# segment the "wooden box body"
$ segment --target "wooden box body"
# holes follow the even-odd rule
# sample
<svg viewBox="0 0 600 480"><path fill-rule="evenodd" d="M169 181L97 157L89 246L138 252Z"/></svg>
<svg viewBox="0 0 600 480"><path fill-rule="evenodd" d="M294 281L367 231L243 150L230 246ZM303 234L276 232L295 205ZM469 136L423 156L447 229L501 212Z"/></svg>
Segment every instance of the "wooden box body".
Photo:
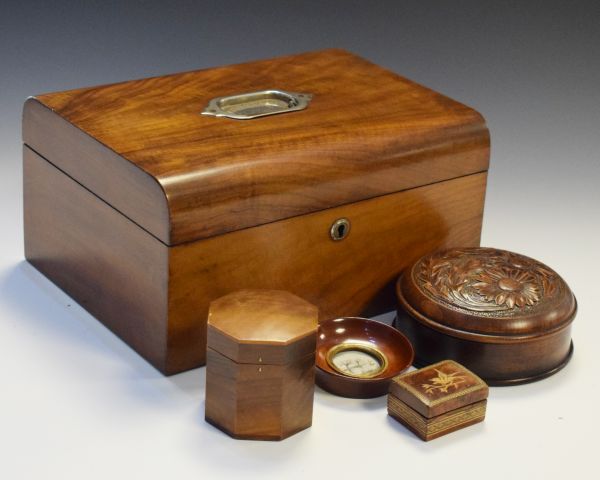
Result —
<svg viewBox="0 0 600 480"><path fill-rule="evenodd" d="M26 259L116 333L161 371L170 375L205 364L207 306L214 299L245 287L288 290L319 306L322 318L377 314L394 308L394 282L401 270L426 252L442 247L479 245L489 154L489 134L479 113L342 50L327 50L271 60L37 96L26 101L23 117L25 246ZM272 87L313 93L313 100L306 110L243 121L199 115L211 98ZM350 234L339 242L329 237L332 224L341 217L350 220Z"/></svg>
<svg viewBox="0 0 600 480"><path fill-rule="evenodd" d="M311 426L312 422L314 383L314 354L284 365L239 364L208 347L207 354L206 414L205 420L237 439L281 440Z"/></svg>
<svg viewBox="0 0 600 480"><path fill-rule="evenodd" d="M424 368L398 376L392 381L388 398L388 413L424 440L428 441L484 420L489 389L481 379L459 364L449 359Z"/></svg>
<svg viewBox="0 0 600 480"><path fill-rule="evenodd" d="M208 324L208 345L207 352L205 417L207 421L235 438L262 440L280 440L311 426L312 422L315 370L315 357L318 311L316 307L284 291L244 290L230 294L211 303Z"/></svg>

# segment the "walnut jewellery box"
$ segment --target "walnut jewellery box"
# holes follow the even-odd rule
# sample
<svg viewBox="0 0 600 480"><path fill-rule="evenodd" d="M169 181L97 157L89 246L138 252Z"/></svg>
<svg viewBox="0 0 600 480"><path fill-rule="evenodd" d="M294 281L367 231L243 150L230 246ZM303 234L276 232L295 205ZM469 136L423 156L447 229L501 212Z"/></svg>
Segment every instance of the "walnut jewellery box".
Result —
<svg viewBox="0 0 600 480"><path fill-rule="evenodd" d="M479 245L489 156L489 134L482 117L474 110L343 50L326 50L256 62L34 96L26 101L23 114L25 250L27 260L166 375L205 364L208 303L235 290L252 288L287 290L319 307L321 318L375 314L394 308L394 280L406 266L434 248Z"/></svg>

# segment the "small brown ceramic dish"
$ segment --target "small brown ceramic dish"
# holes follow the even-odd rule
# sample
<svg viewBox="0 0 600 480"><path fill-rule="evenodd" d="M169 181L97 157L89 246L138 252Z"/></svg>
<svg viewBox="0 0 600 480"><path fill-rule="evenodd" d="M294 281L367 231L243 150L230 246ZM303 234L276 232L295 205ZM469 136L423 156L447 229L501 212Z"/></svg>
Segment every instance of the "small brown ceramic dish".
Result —
<svg viewBox="0 0 600 480"><path fill-rule="evenodd" d="M336 395L354 398L371 398L387 394L391 379L409 367L412 363L414 356L414 350L408 339L394 328L377 321L355 317L347 317L327 321L320 323L318 332L316 362L316 382L318 386Z"/></svg>

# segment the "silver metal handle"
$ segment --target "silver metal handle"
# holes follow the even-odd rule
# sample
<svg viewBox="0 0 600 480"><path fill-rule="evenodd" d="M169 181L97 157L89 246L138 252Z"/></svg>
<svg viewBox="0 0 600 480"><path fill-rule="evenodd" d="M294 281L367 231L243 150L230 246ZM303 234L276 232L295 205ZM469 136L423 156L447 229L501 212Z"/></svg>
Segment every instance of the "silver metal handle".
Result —
<svg viewBox="0 0 600 480"><path fill-rule="evenodd" d="M312 99L312 94L288 92L279 90L265 90L263 91L253 92L223 97L219 97L212 99L201 113L205 115L220 117L226 117L239 120L255 118L270 115L302 110L306 108Z"/></svg>

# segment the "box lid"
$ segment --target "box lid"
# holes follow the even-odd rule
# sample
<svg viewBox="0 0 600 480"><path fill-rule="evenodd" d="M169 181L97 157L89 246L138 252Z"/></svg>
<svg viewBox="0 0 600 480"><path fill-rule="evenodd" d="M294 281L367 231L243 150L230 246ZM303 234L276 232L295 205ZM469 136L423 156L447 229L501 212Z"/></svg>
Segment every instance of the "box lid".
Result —
<svg viewBox="0 0 600 480"><path fill-rule="evenodd" d="M489 389L486 383L476 375L458 363L451 360L444 361L395 377L390 386L390 394L402 401L428 419L456 409L478 402L487 398Z"/></svg>
<svg viewBox="0 0 600 480"><path fill-rule="evenodd" d="M178 244L487 170L489 155L489 135L483 119L476 111L343 50L326 50L249 63L40 95L28 99L24 107L23 138L27 145L167 245ZM200 115L213 98L274 88L313 95L307 109L245 120Z"/></svg>
<svg viewBox="0 0 600 480"><path fill-rule="evenodd" d="M407 268L397 283L397 294L400 305L415 319L433 329L455 337L487 343L512 343L547 335L563 329L573 321L576 311L575 297L563 279L551 268L529 257L508 251L490 248L469 247L436 251L426 255Z"/></svg>
<svg viewBox="0 0 600 480"><path fill-rule="evenodd" d="M318 308L302 299L286 291L270 290L240 290L222 297L212 302L209 308L207 346L238 363L280 365L285 364L315 352L318 320Z"/></svg>

